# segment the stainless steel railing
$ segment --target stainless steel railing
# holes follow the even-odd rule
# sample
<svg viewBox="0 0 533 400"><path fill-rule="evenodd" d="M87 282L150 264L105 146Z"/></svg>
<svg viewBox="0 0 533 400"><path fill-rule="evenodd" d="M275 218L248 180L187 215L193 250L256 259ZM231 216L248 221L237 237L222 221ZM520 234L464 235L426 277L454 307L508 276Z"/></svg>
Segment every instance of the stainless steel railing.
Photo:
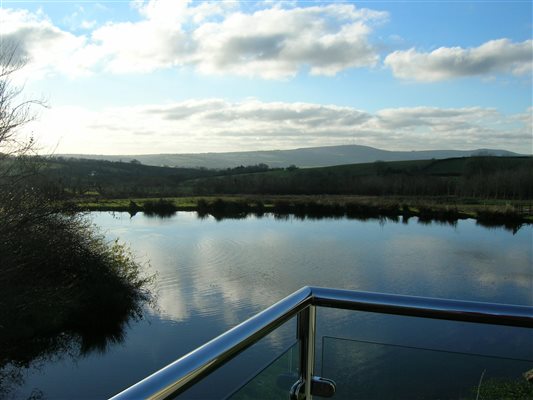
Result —
<svg viewBox="0 0 533 400"><path fill-rule="evenodd" d="M427 318L533 328L533 307L418 297L315 287L304 287L263 311L144 379L113 397L112 400L135 399L164 399L179 394L287 321L294 316L298 315L298 337L300 345L300 381L295 387L297 397L311 399L314 382L314 356L316 307L326 307Z"/></svg>

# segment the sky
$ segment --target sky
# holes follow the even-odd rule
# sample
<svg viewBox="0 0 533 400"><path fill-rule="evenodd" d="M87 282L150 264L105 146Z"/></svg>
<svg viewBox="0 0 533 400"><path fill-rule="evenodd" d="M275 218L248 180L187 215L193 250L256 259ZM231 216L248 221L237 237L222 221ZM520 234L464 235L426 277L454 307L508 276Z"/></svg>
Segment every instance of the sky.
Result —
<svg viewBox="0 0 533 400"><path fill-rule="evenodd" d="M4 58L11 48L27 63L13 78L12 84L23 86L22 99L44 99L48 107L35 108L36 120L23 127L23 135L33 135L43 153L115 154L194 153L282 149L349 144L366 145L388 150L471 149L485 148L502 149L528 154L533 153L532 80L533 66L532 1L377 1L189 1L185 0L81 1L0 1L0 49Z"/></svg>

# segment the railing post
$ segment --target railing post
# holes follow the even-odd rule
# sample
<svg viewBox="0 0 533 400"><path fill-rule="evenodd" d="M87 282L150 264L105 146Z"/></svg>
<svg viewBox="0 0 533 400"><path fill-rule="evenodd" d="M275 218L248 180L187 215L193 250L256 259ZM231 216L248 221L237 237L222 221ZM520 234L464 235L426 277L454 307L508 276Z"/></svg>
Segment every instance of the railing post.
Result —
<svg viewBox="0 0 533 400"><path fill-rule="evenodd" d="M312 400L312 393L311 393L314 374L315 354L316 321L316 308L313 304L308 307L308 319L307 350L307 354L303 356L307 358L306 365L307 367L305 373L305 400Z"/></svg>
<svg viewBox="0 0 533 400"><path fill-rule="evenodd" d="M298 313L297 324L297 336L299 343L299 365L300 377L291 390L291 398L301 400L312 400L312 385L314 373L316 325L316 309L314 305L310 305Z"/></svg>

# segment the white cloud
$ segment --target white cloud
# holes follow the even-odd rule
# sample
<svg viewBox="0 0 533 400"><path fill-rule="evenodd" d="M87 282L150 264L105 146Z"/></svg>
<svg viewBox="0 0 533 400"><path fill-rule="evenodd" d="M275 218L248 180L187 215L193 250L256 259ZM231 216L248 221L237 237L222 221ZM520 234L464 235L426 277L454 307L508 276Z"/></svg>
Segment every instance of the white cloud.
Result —
<svg viewBox="0 0 533 400"><path fill-rule="evenodd" d="M441 47L429 53L419 52L413 48L405 51L395 51L386 57L384 63L391 68L394 75L398 78L429 82L461 77L509 73L517 75L531 74L533 70L533 41L529 40L519 43L514 43L507 39L490 40L478 47L465 49L460 47Z"/></svg>
<svg viewBox="0 0 533 400"><path fill-rule="evenodd" d="M315 75L331 76L350 68L373 67L379 64L378 49L372 43L371 36L374 28L388 19L387 12L361 8L349 3L311 4L277 1L258 3L254 5L231 1L208 1L202 2L166 0L135 0L130 4L139 13L139 20L132 22L109 22L101 27L95 20L83 19L86 11L81 7L68 17L78 35L59 28L41 11L34 13L22 10L0 9L0 33L3 43L12 42L17 43L21 54L30 60L29 76L41 78L56 73L74 76L97 72L101 69L115 73L146 73L166 68L187 66L207 74L229 74L270 79L288 79L303 71ZM421 52L414 48L390 53L383 61L398 78L424 82L430 82L466 76L492 76L500 73L520 75L532 74L533 40L514 43L508 39L490 40L475 48L442 47L430 52Z"/></svg>
<svg viewBox="0 0 533 400"><path fill-rule="evenodd" d="M159 25L148 20L136 23L127 22L109 25L100 28L93 32L92 37L94 43L93 47L99 58L104 60L105 68L112 72L118 73L127 72L149 72L156 69L169 67L178 64L181 57L186 56L185 35L178 29L170 29L163 24Z"/></svg>
<svg viewBox="0 0 533 400"><path fill-rule="evenodd" d="M134 4L139 11L145 18L161 25L165 25L171 28L176 25L180 25L186 20L189 5L192 0L184 0L180 1L170 0L161 0L153 1L141 1Z"/></svg>
<svg viewBox="0 0 533 400"><path fill-rule="evenodd" d="M373 114L348 107L303 103L262 102L255 100L233 103L218 99L192 100L166 105L153 105L107 109L97 113L79 108L55 108L43 113L40 125L31 127L36 132L47 133L39 138L46 148L54 148L59 142L58 153L111 153L115 154L170 153L281 149L353 143L397 150L449 149L500 148L527 153L531 152L532 139L530 129L531 119L524 114L504 115L493 109L481 108L463 108L447 109L424 107L385 109Z"/></svg>
<svg viewBox="0 0 533 400"><path fill-rule="evenodd" d="M78 36L62 30L57 27L41 13L33 14L23 10L16 11L0 8L0 33L2 49L16 48L20 58L28 60L29 64L24 70L25 77L43 77L54 71L69 75L79 75L88 73L86 66L90 65L82 54L87 43L85 36Z"/></svg>
<svg viewBox="0 0 533 400"><path fill-rule="evenodd" d="M190 1L158 0L132 2L132 7L138 11L141 20L134 22L110 22L95 29L87 35L75 35L60 29L45 17L24 11L2 10L0 34L19 43L32 63L42 69L74 75L101 67L114 73L137 72L150 72L158 69L187 65L209 74L225 73L275 79L289 78L306 69L317 75L333 75L348 68L375 66L379 58L369 39L371 25L387 18L387 13L358 8L350 4L331 4L323 6L300 7L275 4L251 11L240 11L241 2L210 2L194 3ZM77 26L87 30L94 26L94 21L82 21Z"/></svg>
<svg viewBox="0 0 533 400"><path fill-rule="evenodd" d="M374 66L379 58L374 48L367 41L371 30L367 22L385 18L386 14L357 9L352 5L335 4L322 7L313 7L284 9L276 7L257 11L252 14L233 13L221 22L204 24L194 31L193 38L198 45L194 61L200 70L207 73L215 73L230 72L238 75L259 76L266 78L284 78L296 75L304 67L309 67L311 74L324 75L333 75L347 68Z"/></svg>

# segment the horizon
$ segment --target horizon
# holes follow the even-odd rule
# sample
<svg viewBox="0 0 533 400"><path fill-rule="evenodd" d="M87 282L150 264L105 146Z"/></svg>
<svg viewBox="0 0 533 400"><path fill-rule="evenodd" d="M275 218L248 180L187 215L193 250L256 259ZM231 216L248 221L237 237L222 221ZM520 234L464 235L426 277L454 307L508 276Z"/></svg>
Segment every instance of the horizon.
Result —
<svg viewBox="0 0 533 400"><path fill-rule="evenodd" d="M1 1L0 6L0 45L3 52L16 44L18 55L28 61L14 82L24 85L23 98L46 98L49 107L36 110L38 118L25 127L25 134L35 136L43 154L116 155L191 154L281 150L344 145L362 145L390 151L410 151L499 149L528 155L533 153L532 80L533 51L532 24L533 4L529 1L454 2L372 1L176 1L168 0L100 1Z"/></svg>
<svg viewBox="0 0 533 400"><path fill-rule="evenodd" d="M456 149L432 149L410 150L395 150L379 148L371 146L352 144L339 145L303 147L284 149L247 150L227 151L196 152L186 153L140 153L136 154L132 153L125 153L121 154L115 153L66 153L48 154L51 156L63 157L68 156L118 156L146 156L169 155L200 155L215 154L238 153L267 152L273 152L292 151L323 148L334 147L344 147L348 146L367 147L376 150L388 152L403 152L407 153L412 152L424 152L451 151L471 152L482 151L506 151L517 154L517 156L533 156L533 149L531 153L518 153L510 151L506 149L486 148Z"/></svg>

